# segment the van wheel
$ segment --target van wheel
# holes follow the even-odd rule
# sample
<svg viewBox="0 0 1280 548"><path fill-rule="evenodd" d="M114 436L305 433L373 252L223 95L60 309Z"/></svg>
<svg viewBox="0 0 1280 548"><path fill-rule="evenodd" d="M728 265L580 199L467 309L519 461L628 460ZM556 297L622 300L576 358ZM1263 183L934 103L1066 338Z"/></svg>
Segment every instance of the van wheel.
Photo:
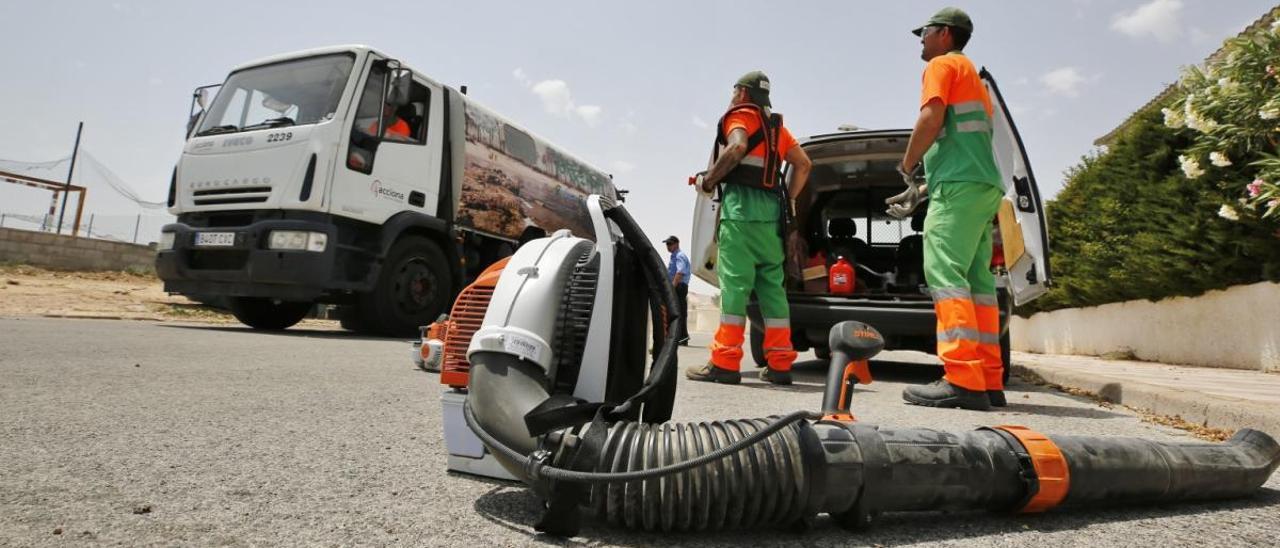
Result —
<svg viewBox="0 0 1280 548"><path fill-rule="evenodd" d="M1011 368L1011 345L1009 332L1007 330L1000 336L1000 345L1001 359L1003 366L1002 374L1003 376L1003 384L1007 387L1010 378Z"/></svg>
<svg viewBox="0 0 1280 548"><path fill-rule="evenodd" d="M416 236L405 236L393 245L381 269L377 283L372 292L362 295L358 304L359 316L376 332L387 336L410 337L418 334L418 327L430 324L451 304L453 281L446 257L436 244L427 238Z"/></svg>
<svg viewBox="0 0 1280 548"><path fill-rule="evenodd" d="M768 364L763 347L764 341L764 334L762 329L758 330L752 325L750 328L750 342L752 357L758 368L767 368Z"/></svg>
<svg viewBox="0 0 1280 548"><path fill-rule="evenodd" d="M817 358L825 362L829 362L831 359L831 350L826 347L814 347L814 352Z"/></svg>
<svg viewBox="0 0 1280 548"><path fill-rule="evenodd" d="M1011 370L1011 341L1009 327L1009 322L1013 315L1013 309L1010 295L1007 290L1001 288L997 290L998 303L1000 310L1004 312L1000 327L1000 337L999 342L1001 355L1003 384L1007 387L1009 381Z"/></svg>
<svg viewBox="0 0 1280 548"><path fill-rule="evenodd" d="M241 322L255 329L262 330L283 330L295 325L307 315L313 304L308 302L296 302L284 301L278 302L268 298L246 297L235 297L230 299L229 305L234 316Z"/></svg>

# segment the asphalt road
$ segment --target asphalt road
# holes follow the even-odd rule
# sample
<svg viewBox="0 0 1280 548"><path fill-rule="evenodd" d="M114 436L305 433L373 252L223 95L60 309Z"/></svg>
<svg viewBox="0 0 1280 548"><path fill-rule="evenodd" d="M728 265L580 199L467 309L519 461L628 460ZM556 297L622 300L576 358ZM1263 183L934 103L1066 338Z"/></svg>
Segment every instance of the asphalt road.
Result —
<svg viewBox="0 0 1280 548"><path fill-rule="evenodd" d="M119 545L667 545L729 546L790 544L807 546L929 544L980 546L1274 545L1280 536L1280 473L1253 498L1221 503L1055 512L1034 517L973 512L887 515L873 531L853 535L823 518L805 534L770 531L671 536L635 533L593 525L571 542L538 536L531 529L537 514L535 497L519 486L446 473L437 376L413 368L407 343L319 330L264 334L242 328L119 321L0 319L0 545L104 544ZM901 387L937 376L937 368L906 364L922 354L889 354L875 367L876 383L857 393L855 413L864 422L961 430L1011 422L1053 433L1142 436L1157 439L1188 439L1182 432L1141 422L1130 413L1016 382L1006 411L988 413L911 407L900 402ZM739 418L816 408L820 400L821 365L813 362L801 366L797 385L783 390L749 381L737 387L681 382L676 411L678 419ZM706 359L705 349L682 350L682 365Z"/></svg>

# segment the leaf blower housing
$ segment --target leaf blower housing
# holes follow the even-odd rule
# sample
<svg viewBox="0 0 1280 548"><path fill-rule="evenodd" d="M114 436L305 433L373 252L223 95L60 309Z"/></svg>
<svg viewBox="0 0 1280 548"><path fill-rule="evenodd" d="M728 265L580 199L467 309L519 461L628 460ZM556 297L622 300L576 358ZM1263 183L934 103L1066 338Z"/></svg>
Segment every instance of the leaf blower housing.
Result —
<svg viewBox="0 0 1280 548"><path fill-rule="evenodd" d="M676 361L673 321L676 301L660 257L623 207L593 195L587 203L596 220L598 244L561 232L521 247L504 269L484 318L469 347L470 381L464 420L507 471L532 487L547 504L537 530L568 537L577 534L581 510L615 525L652 531L697 531L747 527L806 525L816 514L829 513L841 525L855 529L869 526L882 512L978 509L1033 512L1061 506L1219 499L1247 496L1264 484L1280 463L1280 444L1264 433L1246 428L1222 444L1148 441L1143 439L1044 435L1014 425L957 433L922 428L894 429L850 421L834 383L849 382L841 376L850 361L868 359L882 347L873 328L853 321L838 325L832 331L833 360L822 414L802 411L784 417L668 423L673 402ZM659 343L643 386L609 391L608 384L626 385L613 369L629 369L631 382L637 378L634 363L612 361L608 349L582 350L605 331L617 334L620 326L642 325L651 317ZM616 258L625 247L643 280L605 282L598 267L604 254ZM644 337L610 338L610 348L628 347ZM581 385L593 379L596 397L586 397ZM621 294L634 298L620 309ZM599 281L587 290L583 278ZM593 302L588 310L574 302Z"/></svg>

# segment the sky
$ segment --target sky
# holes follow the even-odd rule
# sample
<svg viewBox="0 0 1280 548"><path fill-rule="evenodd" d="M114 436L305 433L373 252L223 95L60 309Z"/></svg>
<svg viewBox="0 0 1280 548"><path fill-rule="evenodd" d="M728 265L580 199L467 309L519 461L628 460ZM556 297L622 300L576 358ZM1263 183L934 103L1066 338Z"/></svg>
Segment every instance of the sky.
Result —
<svg viewBox="0 0 1280 548"><path fill-rule="evenodd" d="M688 175L705 168L715 121L722 115L735 79L749 70L762 69L772 78L772 102L797 138L832 131L844 123L867 128L910 127L917 113L921 70L919 39L908 33L947 3L932 1L557 1L347 2L281 0L269 2L89 1L0 2L0 67L6 76L0 90L0 160L45 161L69 156L78 120L86 124L81 146L147 200L164 200L172 167L180 154L192 87L221 82L233 66L265 56L325 45L365 42L449 86L468 85L470 96L613 175L618 186L631 190L627 205L655 244L671 233L688 242L694 193L686 184ZM1198 63L1274 4L1257 0L1022 1L971 0L957 5L970 13L976 27L966 54L996 77L1024 140L1043 196L1051 197L1062 187L1063 172L1093 150L1093 143L1176 79L1182 66ZM75 180L91 188L86 214L134 216L140 208L93 180ZM0 184L0 212L37 214L48 205L48 192Z"/></svg>

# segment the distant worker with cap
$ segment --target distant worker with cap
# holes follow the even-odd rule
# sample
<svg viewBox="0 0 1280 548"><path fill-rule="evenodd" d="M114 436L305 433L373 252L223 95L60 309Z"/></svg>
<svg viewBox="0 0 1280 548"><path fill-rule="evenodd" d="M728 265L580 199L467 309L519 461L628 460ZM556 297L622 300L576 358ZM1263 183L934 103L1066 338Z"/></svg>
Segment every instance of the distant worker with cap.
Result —
<svg viewBox="0 0 1280 548"><path fill-rule="evenodd" d="M670 255L668 266L669 278L675 290L679 305L679 319L675 327L676 331L676 339L680 345L687 346L689 338L688 329L688 292L691 269L690 259L679 247L679 240L675 235L671 235L664 242Z"/></svg>
<svg viewBox="0 0 1280 548"><path fill-rule="evenodd" d="M995 280L989 266L992 254L992 222L1005 191L992 149L992 100L974 64L961 52L970 38L974 27L968 15L958 8L943 8L913 33L921 37L925 66L919 114L905 155L898 168L908 186L906 191L887 200L890 215L905 219L927 197L929 202L924 225L924 272L937 315L937 354L944 364L945 377L929 385L908 387L903 393L905 401L919 405L985 410L992 405L1005 406ZM923 160L926 184L919 184L914 175L915 167Z"/></svg>
<svg viewBox="0 0 1280 548"><path fill-rule="evenodd" d="M741 77L734 86L729 108L718 123L712 166L697 177L695 182L702 193L720 192L717 269L720 290L721 320L711 345L710 362L687 369L686 376L693 380L735 384L740 382L740 366L746 326L748 300L754 291L763 317L763 347L767 364L759 378L775 384L791 384L791 367L797 355L792 346L788 303L784 285L784 257L783 220L794 211L794 200L804 189L812 163L782 122L782 116L771 111L770 81L762 71L752 71ZM783 160L793 166L789 192L781 177Z"/></svg>

